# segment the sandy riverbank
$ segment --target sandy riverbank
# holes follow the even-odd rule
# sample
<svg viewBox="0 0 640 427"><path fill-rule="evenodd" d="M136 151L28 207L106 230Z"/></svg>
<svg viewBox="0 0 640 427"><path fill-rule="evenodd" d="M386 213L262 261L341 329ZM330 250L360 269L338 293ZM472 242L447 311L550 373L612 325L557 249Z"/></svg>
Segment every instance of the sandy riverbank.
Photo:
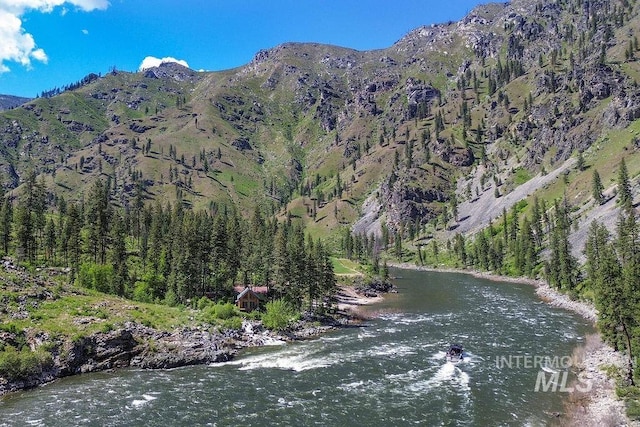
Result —
<svg viewBox="0 0 640 427"><path fill-rule="evenodd" d="M337 310L345 314L349 318L356 319L365 319L369 317L362 308L365 306L377 303L383 300L384 296L380 295L375 297L368 297L357 293L353 286L343 285L338 287L338 291L336 292L335 297L337 304Z"/></svg>
<svg viewBox="0 0 640 427"><path fill-rule="evenodd" d="M558 425L567 426L627 426L640 427L640 422L632 422L627 418L623 402L617 398L615 391L615 381L609 377L603 369L612 366L619 368L624 367L624 357L602 341L598 333L586 337L585 344L575 350L574 359L578 364L574 367L577 371L577 384L590 386L574 390L566 396L566 408L565 413L559 416ZM470 270L442 269L432 268L406 263L389 263L390 267L423 271L446 272L467 274L480 278L502 282L515 283L526 283L536 287L536 292L539 298L550 305L572 311L578 314L595 325L597 318L597 311L593 305L587 302L574 300L550 287L544 281L527 278L506 277L488 273Z"/></svg>

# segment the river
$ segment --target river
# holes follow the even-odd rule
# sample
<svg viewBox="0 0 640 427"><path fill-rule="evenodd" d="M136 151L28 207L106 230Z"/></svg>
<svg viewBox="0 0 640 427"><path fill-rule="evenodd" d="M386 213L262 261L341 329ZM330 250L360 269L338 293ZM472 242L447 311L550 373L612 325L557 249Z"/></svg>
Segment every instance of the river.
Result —
<svg viewBox="0 0 640 427"><path fill-rule="evenodd" d="M0 426L65 426L77 425L116 426L258 426L277 425L300 426L351 426L458 425L462 426L545 425L553 421L553 412L561 412L566 393L562 387L570 387L571 373L564 382L564 371L572 352L593 329L586 321L572 313L546 305L537 299L533 286L494 282L461 274L425 272L392 269L399 293L387 296L384 302L365 308L378 317L361 326L343 329L309 341L251 349L230 363L182 368L164 371L123 370L70 377L36 389L0 398ZM464 346L466 355L462 362L454 365L443 358L450 342L458 342ZM550 375L559 371L555 383ZM546 377L540 382L541 371Z"/></svg>

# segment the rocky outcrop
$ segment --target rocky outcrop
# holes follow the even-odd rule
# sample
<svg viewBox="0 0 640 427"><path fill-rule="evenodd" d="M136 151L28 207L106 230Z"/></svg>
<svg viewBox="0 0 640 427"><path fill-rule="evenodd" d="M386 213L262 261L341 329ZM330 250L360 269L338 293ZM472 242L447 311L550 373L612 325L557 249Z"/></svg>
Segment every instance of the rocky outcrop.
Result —
<svg viewBox="0 0 640 427"><path fill-rule="evenodd" d="M370 298L375 298L384 294L397 292L395 286L388 280L378 277L374 277L370 279L365 279L359 276L354 283L354 288L357 294Z"/></svg>
<svg viewBox="0 0 640 427"><path fill-rule="evenodd" d="M411 119L415 117L425 118L430 110L432 100L436 99L441 94L438 90L429 85L424 84L416 79L411 78L407 80L405 88L407 95L407 105L408 103L407 119Z"/></svg>
<svg viewBox="0 0 640 427"><path fill-rule="evenodd" d="M238 138L233 141L231 145L237 149L241 151L250 150L252 150L252 147L247 138Z"/></svg>
<svg viewBox="0 0 640 427"><path fill-rule="evenodd" d="M129 129L137 133L142 133L146 132L146 131L154 128L156 126L151 126L139 124L134 122L129 125Z"/></svg>
<svg viewBox="0 0 640 427"><path fill-rule="evenodd" d="M150 68L144 71L144 77L154 79L163 79L174 80L180 82L185 82L196 83L199 79L198 74L194 71L186 67L175 62L163 62L159 66Z"/></svg>
<svg viewBox="0 0 640 427"><path fill-rule="evenodd" d="M419 184L424 177L425 171L420 169L411 169L399 172L399 176L394 172L389 180L382 184L380 191L380 200L386 214L387 224L390 229L397 231L405 223L417 221L421 223L426 223L440 212L432 203L437 202L443 202L448 199L445 191L435 186L424 186Z"/></svg>
<svg viewBox="0 0 640 427"><path fill-rule="evenodd" d="M242 329L236 330L231 329L223 330L204 328L184 328L171 332L157 330L137 323L129 322L115 330L97 333L71 341L62 341L47 334L27 337L33 351L45 344L51 349L51 362L27 377L10 381L0 376L0 395L7 393L37 386L66 376L126 367L135 367L147 369L168 369L183 366L229 361L243 348L267 345L279 341L287 341L311 338L341 325L341 322L332 318L306 314L299 322L283 332L277 334L263 328L260 321L244 321ZM0 337L1 342L10 343L17 338L4 331Z"/></svg>

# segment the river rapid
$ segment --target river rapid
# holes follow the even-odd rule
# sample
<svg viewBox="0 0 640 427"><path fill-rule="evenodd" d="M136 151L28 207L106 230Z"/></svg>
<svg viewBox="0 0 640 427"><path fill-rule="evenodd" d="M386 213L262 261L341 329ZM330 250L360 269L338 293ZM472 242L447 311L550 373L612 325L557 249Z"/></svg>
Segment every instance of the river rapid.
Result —
<svg viewBox="0 0 640 427"><path fill-rule="evenodd" d="M120 426L258 426L277 425L300 426L402 426L407 425L450 426L546 425L556 420L554 413L561 412L573 377L570 361L573 351L593 329L589 323L571 312L552 307L540 301L531 285L494 282L461 274L391 269L399 293L388 295L382 303L365 307L374 318L360 326L342 329L312 340L250 349L244 352L232 362L159 371L129 369L66 378L36 389L0 398L0 426L69 426L73 425ZM465 347L465 359L454 365L445 360L445 351L452 341Z"/></svg>

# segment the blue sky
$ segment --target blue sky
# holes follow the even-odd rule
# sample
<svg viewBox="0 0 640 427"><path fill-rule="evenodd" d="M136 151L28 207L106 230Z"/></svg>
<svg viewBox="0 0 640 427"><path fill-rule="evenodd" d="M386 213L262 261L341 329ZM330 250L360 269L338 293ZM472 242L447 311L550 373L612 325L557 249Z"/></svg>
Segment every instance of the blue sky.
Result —
<svg viewBox="0 0 640 427"><path fill-rule="evenodd" d="M90 72L105 73L113 66L126 71L136 71L145 57L171 57L186 61L192 69L217 70L233 68L247 63L258 50L272 47L287 41L327 43L362 50L388 47L409 31L422 25L460 19L476 5L486 1L452 0L435 2L414 0L370 1L334 0L330 1L282 0L260 1L242 0L0 0L0 93L32 97L46 90L77 81Z"/></svg>

